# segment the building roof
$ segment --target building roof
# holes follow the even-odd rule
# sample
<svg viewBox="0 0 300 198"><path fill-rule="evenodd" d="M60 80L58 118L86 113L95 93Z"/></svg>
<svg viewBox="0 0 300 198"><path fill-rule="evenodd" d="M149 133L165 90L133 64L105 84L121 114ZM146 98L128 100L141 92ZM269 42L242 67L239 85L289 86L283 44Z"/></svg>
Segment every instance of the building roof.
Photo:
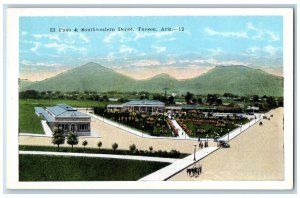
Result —
<svg viewBox="0 0 300 198"><path fill-rule="evenodd" d="M111 104L107 105L107 108L122 108L123 106L123 104Z"/></svg>
<svg viewBox="0 0 300 198"><path fill-rule="evenodd" d="M55 121L54 117L53 117L41 107L34 107L34 108L37 114L38 113L40 116L41 114L44 118L45 120L46 118L47 122L53 122Z"/></svg>
<svg viewBox="0 0 300 198"><path fill-rule="evenodd" d="M184 105L183 104L182 109L191 110L195 110L193 109L198 110L215 110L218 108L212 107L205 107L197 105Z"/></svg>
<svg viewBox="0 0 300 198"><path fill-rule="evenodd" d="M68 118L72 117L85 118L90 118L90 116L78 111L72 107L64 104L58 104L58 105L50 107L46 107L46 110L40 107L35 107L35 109L36 113L40 114L49 122L54 122L55 120L55 118Z"/></svg>
<svg viewBox="0 0 300 198"><path fill-rule="evenodd" d="M42 107L34 107L36 113L41 114L45 111Z"/></svg>
<svg viewBox="0 0 300 198"><path fill-rule="evenodd" d="M164 106L164 103L157 100L149 100L146 99L142 100L135 100L127 102L122 105L127 106L133 106L137 105L135 106L142 105L155 105Z"/></svg>

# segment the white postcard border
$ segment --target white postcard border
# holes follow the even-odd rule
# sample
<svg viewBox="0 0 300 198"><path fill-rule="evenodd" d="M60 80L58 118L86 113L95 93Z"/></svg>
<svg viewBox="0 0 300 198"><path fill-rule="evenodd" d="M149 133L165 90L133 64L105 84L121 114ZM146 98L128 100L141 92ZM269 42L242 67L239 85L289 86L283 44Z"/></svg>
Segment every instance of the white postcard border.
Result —
<svg viewBox="0 0 300 198"><path fill-rule="evenodd" d="M290 8L182 8L166 8L162 9L158 8L137 8L133 9L127 8L36 8L9 8L7 11L7 30L6 35L7 57L6 74L7 78L6 87L6 101L7 111L5 115L7 123L6 140L6 153L7 159L6 163L7 175L7 189L279 189L291 189L293 186L293 90L293 10ZM160 182L18 182L18 117L18 89L19 67L19 16L197 16L203 16L211 15L216 16L229 16L248 15L275 16L273 15L283 16L284 20L284 41L283 45L284 74L284 118L284 129L286 133L284 134L285 164L285 179L282 181L223 181L211 181L191 182L187 181L181 182L172 182L168 181Z"/></svg>

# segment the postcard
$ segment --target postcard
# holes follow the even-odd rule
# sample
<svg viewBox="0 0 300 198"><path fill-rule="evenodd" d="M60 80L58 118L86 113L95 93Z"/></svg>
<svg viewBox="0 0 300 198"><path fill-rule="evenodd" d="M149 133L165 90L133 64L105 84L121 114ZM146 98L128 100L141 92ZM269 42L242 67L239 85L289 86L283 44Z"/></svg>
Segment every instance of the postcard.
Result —
<svg viewBox="0 0 300 198"><path fill-rule="evenodd" d="M287 8L129 8L7 8L6 56L6 153L6 181L8 189L214 189L293 189L293 66L293 8Z"/></svg>

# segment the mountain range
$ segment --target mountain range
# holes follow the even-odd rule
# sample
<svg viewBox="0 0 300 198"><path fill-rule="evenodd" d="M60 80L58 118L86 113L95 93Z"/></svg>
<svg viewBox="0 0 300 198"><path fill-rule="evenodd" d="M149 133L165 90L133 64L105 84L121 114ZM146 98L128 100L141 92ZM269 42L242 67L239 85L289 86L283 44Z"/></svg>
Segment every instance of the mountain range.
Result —
<svg viewBox="0 0 300 198"><path fill-rule="evenodd" d="M189 92L196 94L217 94L230 93L240 95L262 95L283 96L283 78L269 74L261 70L243 66L218 66L214 68L206 73L191 79L179 80L167 74L160 74L149 79L141 80L137 80L95 63L92 62L76 68L66 71L55 76L44 80L35 82L21 81L20 90L54 91L95 91L99 92L116 91L124 92L129 91L144 91L162 93L165 87L170 92L184 93Z"/></svg>

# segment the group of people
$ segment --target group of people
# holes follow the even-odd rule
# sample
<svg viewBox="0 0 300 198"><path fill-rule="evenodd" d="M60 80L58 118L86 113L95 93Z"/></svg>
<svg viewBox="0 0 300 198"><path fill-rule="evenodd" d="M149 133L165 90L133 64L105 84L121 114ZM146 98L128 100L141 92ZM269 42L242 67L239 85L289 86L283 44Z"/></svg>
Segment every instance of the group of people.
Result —
<svg viewBox="0 0 300 198"><path fill-rule="evenodd" d="M191 177L196 176L196 177L199 176L202 172L202 166L201 164L197 166L195 163L194 167L190 168L187 169L187 175Z"/></svg>

